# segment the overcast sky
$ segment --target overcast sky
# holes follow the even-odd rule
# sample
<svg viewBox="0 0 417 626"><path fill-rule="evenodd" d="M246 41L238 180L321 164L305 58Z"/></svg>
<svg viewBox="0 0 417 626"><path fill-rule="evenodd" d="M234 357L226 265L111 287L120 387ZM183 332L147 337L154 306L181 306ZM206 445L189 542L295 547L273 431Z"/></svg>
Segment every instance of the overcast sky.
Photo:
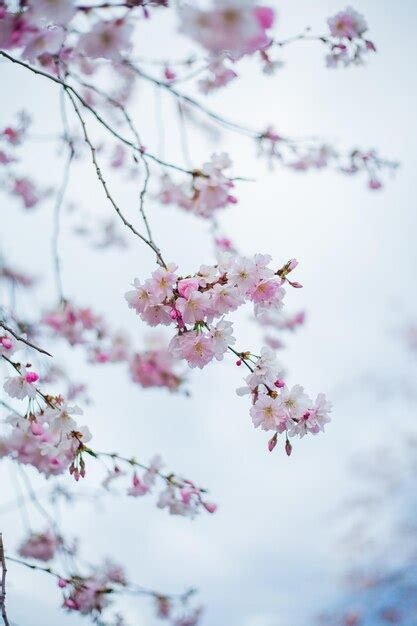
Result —
<svg viewBox="0 0 417 626"><path fill-rule="evenodd" d="M278 264L296 256L300 263L296 277L305 287L288 293L287 310L307 310L307 325L289 339L281 358L293 383L301 383L312 396L323 390L334 404L333 419L325 435L298 440L290 460L279 445L272 455L266 451L266 437L250 425L248 400L234 395L243 374L230 358L189 375L191 398L133 387L119 366L89 371L78 354L72 361L73 370L87 373L95 402L85 413L97 447L147 459L159 451L169 466L208 487L219 508L217 514L191 520L171 517L154 507L153 499L107 499L98 510L89 502L64 511L62 525L71 534L81 536L83 554L92 562L108 554L126 565L132 580L149 587L176 592L193 585L206 608L203 626L308 626L316 613L337 602L339 577L349 557L338 548L338 517L345 498L362 483L349 469L353 453L390 441L397 426L410 418L410 401L402 386L413 367L402 342L401 331L410 319L417 319L415 287L416 248L414 242L417 223L415 201L417 91L415 77L417 5L413 0L362 0L354 6L365 15L378 50L365 67L334 71L324 68L324 49L312 43L299 43L282 51L285 67L271 78L260 75L256 60L241 63L241 79L209 99L212 108L256 128L272 123L280 133L296 136L318 135L336 142L339 148L377 148L384 157L401 160L401 169L380 193L368 192L364 179L344 177L330 171L307 174L271 171L256 159L255 148L247 138L223 133L221 148L230 152L236 174L257 179L237 185L238 204L221 214L221 226L244 253L271 253ZM153 255L132 239L128 251L95 252L68 231L72 217L64 216L61 252L65 292L80 305L90 305L141 341L147 331L123 300L134 277L146 278L153 269ZM1 243L13 262L45 277L35 302L21 298L23 314L55 301L50 259L52 201L28 214L2 196ZM49 577L10 565L8 579L8 615L17 626L69 626L83 623L81 617L64 615L58 607L59 594ZM172 208L160 207L150 199L148 209L154 232L166 259L177 262L184 273L193 273L201 263L214 261L207 224ZM1 62L1 111L1 124L9 123L15 111L30 106L37 133L47 135L59 130L58 93L55 87ZM130 109L149 147L178 163L184 158L176 128L179 120L171 99L143 86ZM326 18L345 6L334 0L278 2L278 36L287 37L310 25L316 33L324 31ZM185 39L173 37L171 16L155 11L150 22L138 30L137 52L151 57L180 56L190 48ZM72 171L68 197L100 218L108 215L110 210L87 160ZM43 185L54 184L63 169L52 143L34 143L27 155L30 167ZM244 311L235 319L237 345L256 351L263 337ZM124 605L132 626L155 626L156 620L146 600L127 599ZM8 550L14 551L26 529L17 511L2 515L1 524ZM191 157L196 165L220 148L190 126L188 130ZM0 504L13 498L15 486L7 462L0 464ZM114 178L119 198L126 208L136 203L135 189ZM86 489L94 483L94 468L79 489ZM43 525L35 511L29 511L35 528ZM157 107L163 109L164 133L156 131L161 119Z"/></svg>

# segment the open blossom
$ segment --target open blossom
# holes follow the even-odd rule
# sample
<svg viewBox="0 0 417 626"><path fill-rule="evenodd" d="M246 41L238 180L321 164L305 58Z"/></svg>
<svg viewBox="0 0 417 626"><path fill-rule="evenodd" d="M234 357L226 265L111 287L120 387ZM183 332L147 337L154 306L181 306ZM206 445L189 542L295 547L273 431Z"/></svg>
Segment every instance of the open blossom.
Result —
<svg viewBox="0 0 417 626"><path fill-rule="evenodd" d="M368 26L363 16L351 7L347 7L345 10L338 13L334 16L329 18L328 22L331 34L334 37L351 39L362 36L364 32L368 30Z"/></svg>
<svg viewBox="0 0 417 626"><path fill-rule="evenodd" d="M191 367L197 367L201 369L211 361L215 354L214 345L212 338L198 331L189 331L175 337L171 340L170 347L171 352L176 356L185 359Z"/></svg>
<svg viewBox="0 0 417 626"><path fill-rule="evenodd" d="M121 19L105 21L97 22L90 31L82 35L79 42L80 50L90 58L105 58L114 61L118 61L121 57L122 53L126 52L131 47L130 38L133 30L133 26L125 20Z"/></svg>
<svg viewBox="0 0 417 626"><path fill-rule="evenodd" d="M74 0L28 0L29 12L30 16L32 16L36 19L55 24L64 25L71 20L74 15L76 10Z"/></svg>
<svg viewBox="0 0 417 626"><path fill-rule="evenodd" d="M11 376L7 377L3 387L6 392L10 397L22 400L26 398L35 398L37 391L35 384L39 379L38 374L30 370L25 367L21 366L19 370L20 374L16 376Z"/></svg>
<svg viewBox="0 0 417 626"><path fill-rule="evenodd" d="M54 332L55 334L64 338L72 345L81 344L89 341L91 334L103 334L104 330L103 322L101 317L94 314L91 309L78 307L67 301L62 307L47 313L43 316L42 322Z"/></svg>
<svg viewBox="0 0 417 626"><path fill-rule="evenodd" d="M180 8L181 31L195 40L213 54L227 53L232 58L237 59L245 54L249 54L267 47L271 41L267 31L272 27L274 20L274 12L271 8L257 5L253 0L214 0L212 8L205 9L192 6L191 3Z"/></svg>
<svg viewBox="0 0 417 626"><path fill-rule="evenodd" d="M191 182L180 185L174 184L168 175L162 179L162 186L159 197L163 204L175 204L187 211L205 218L210 218L215 211L237 202L235 196L231 194L234 184L232 180L225 175L224 170L230 168L232 164L229 158L225 153L211 155L211 160L203 165L201 169L195 171Z"/></svg>
<svg viewBox="0 0 417 626"><path fill-rule="evenodd" d="M262 394L252 407L250 413L255 428L260 426L263 430L278 430L282 421L285 420L285 414L279 399Z"/></svg>
<svg viewBox="0 0 417 626"><path fill-rule="evenodd" d="M38 57L46 53L49 54L57 54L60 50L65 38L65 31L60 27L54 27L35 32L28 40L22 54L22 56L32 62Z"/></svg>
<svg viewBox="0 0 417 626"><path fill-rule="evenodd" d="M31 533L27 539L22 543L19 549L19 553L22 557L34 559L42 561L47 561L53 559L57 549L62 543L61 538L57 537L49 528L47 531L40 533Z"/></svg>
<svg viewBox="0 0 417 626"><path fill-rule="evenodd" d="M17 418L14 413L7 421L11 428L10 434L0 437L0 457L9 456L20 463L35 466L44 476L59 475L72 466L75 479L84 474L84 469L79 470L78 465L82 451L82 446L91 439L91 435L87 427L79 427L75 422L71 421L73 430L69 431L64 425L69 423L72 419L71 414L64 418L62 412L57 409L41 410L27 418ZM55 399L55 404L59 406L59 399Z"/></svg>
<svg viewBox="0 0 417 626"><path fill-rule="evenodd" d="M202 492L191 483L184 485L181 489L172 484L168 485L166 489L160 493L157 505L160 508L168 508L170 514L185 516L193 518L199 511L202 507L210 513L216 512L216 505L202 501Z"/></svg>

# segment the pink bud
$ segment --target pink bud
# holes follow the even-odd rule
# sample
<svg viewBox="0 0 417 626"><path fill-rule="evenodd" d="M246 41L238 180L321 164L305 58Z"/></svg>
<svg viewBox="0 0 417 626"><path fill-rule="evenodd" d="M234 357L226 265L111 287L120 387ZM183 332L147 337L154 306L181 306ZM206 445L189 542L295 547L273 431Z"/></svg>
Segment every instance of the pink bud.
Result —
<svg viewBox="0 0 417 626"><path fill-rule="evenodd" d="M236 361L236 365L239 366L241 366L242 362L242 360L240 359Z"/></svg>
<svg viewBox="0 0 417 626"><path fill-rule="evenodd" d="M298 265L298 261L294 258L290 260L288 264L289 268L290 271L294 270Z"/></svg>
<svg viewBox="0 0 417 626"><path fill-rule="evenodd" d="M12 343L10 339L5 337L3 339L2 337L1 343L4 349L8 350L12 348Z"/></svg>
<svg viewBox="0 0 417 626"><path fill-rule="evenodd" d="M285 383L284 380L280 379L278 379L274 382L274 386L278 387L276 388L281 388L285 387Z"/></svg>
<svg viewBox="0 0 417 626"><path fill-rule="evenodd" d="M293 282L289 281L288 281L291 286L295 288L301 288L304 286L298 282L294 281Z"/></svg>
<svg viewBox="0 0 417 626"><path fill-rule="evenodd" d="M38 423L36 422L31 422L30 428L33 435L37 436L42 435L44 431L43 430L42 426Z"/></svg>
<svg viewBox="0 0 417 626"><path fill-rule="evenodd" d="M77 610L78 607L77 606L76 602L71 598L67 598L66 600L65 598L64 605L65 607L70 609Z"/></svg>
<svg viewBox="0 0 417 626"><path fill-rule="evenodd" d="M214 503L210 503L204 502L202 503L204 507L209 513L214 513L217 509L217 505Z"/></svg>
<svg viewBox="0 0 417 626"><path fill-rule="evenodd" d="M259 6L254 9L255 16L260 26L264 29L268 29L272 27L274 21L275 15L273 8Z"/></svg>
<svg viewBox="0 0 417 626"><path fill-rule="evenodd" d="M65 588L67 585L67 581L61 578L59 578L58 582L58 586L61 588Z"/></svg>
<svg viewBox="0 0 417 626"><path fill-rule="evenodd" d="M176 78L176 74L169 68L167 67L164 72L165 78L168 80L173 80Z"/></svg>
<svg viewBox="0 0 417 626"><path fill-rule="evenodd" d="M368 187L373 190L378 190L382 188L382 183L377 179L373 178L369 180Z"/></svg>
<svg viewBox="0 0 417 626"><path fill-rule="evenodd" d="M180 315L178 311L176 309L172 309L169 314L171 319L175 321L179 316Z"/></svg>
<svg viewBox="0 0 417 626"><path fill-rule="evenodd" d="M292 446L289 440L288 439L286 440L285 449L287 456L290 456L292 452Z"/></svg>
<svg viewBox="0 0 417 626"><path fill-rule="evenodd" d="M275 433L272 438L268 441L268 449L271 453L275 447L277 443L277 433Z"/></svg>
<svg viewBox="0 0 417 626"><path fill-rule="evenodd" d="M134 487L138 487L141 484L139 479L136 473L133 476L132 482Z"/></svg>
<svg viewBox="0 0 417 626"><path fill-rule="evenodd" d="M32 383L36 382L39 378L38 374L37 374L34 372L28 372L25 377L26 382L31 383Z"/></svg>
<svg viewBox="0 0 417 626"><path fill-rule="evenodd" d="M231 195L229 195L227 199L228 199L228 203L233 204L237 204L238 200L235 196Z"/></svg>

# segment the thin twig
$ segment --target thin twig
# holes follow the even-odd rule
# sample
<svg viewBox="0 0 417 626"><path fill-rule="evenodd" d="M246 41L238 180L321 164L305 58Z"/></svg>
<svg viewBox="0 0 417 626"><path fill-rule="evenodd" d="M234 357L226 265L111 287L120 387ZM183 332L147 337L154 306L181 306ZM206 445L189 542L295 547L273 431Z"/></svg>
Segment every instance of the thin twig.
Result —
<svg viewBox="0 0 417 626"><path fill-rule="evenodd" d="M52 355L44 349L37 346L28 340L19 335L9 327L1 320L0 321L0 327L1 327L12 335L16 340L24 343L35 350L52 358Z"/></svg>
<svg viewBox="0 0 417 626"><path fill-rule="evenodd" d="M104 120L101 116L78 92L73 86L55 76L32 66L10 55L3 50L0 50L0 55L12 62L30 71L35 74L42 76L63 87L67 92L71 92L84 107L91 112L98 122L117 139L137 152L141 152L143 156L155 162L164 167L170 168L192 176L195 172L165 161L146 151L121 135Z"/></svg>
<svg viewBox="0 0 417 626"><path fill-rule="evenodd" d="M153 242L145 237L140 233L136 229L124 216L109 190L97 161L96 154L96 149L91 141L87 132L85 120L82 116L76 101L70 89L64 87L82 127L84 139L90 149L92 159L96 172L98 178L102 186L109 201L124 224L147 245L152 249L156 256L158 261L162 266L166 267L159 250Z"/></svg>
<svg viewBox="0 0 417 626"><path fill-rule="evenodd" d="M7 617L5 600L6 598L6 578L7 570L3 542L2 533L0 533L0 561L2 572L1 580L0 599L0 604L2 619L3 617L4 626L10 626L10 624Z"/></svg>

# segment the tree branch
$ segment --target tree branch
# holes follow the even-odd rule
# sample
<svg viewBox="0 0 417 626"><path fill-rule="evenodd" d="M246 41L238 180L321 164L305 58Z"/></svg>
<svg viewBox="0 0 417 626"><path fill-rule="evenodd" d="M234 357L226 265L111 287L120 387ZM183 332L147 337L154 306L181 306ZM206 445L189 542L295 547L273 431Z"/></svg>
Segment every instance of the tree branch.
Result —
<svg viewBox="0 0 417 626"><path fill-rule="evenodd" d="M5 601L6 597L6 578L7 570L4 551L4 547L3 542L2 533L0 533L0 562L2 573L1 577L0 600L0 604L2 619L3 617L4 626L10 626L10 624L7 617Z"/></svg>

